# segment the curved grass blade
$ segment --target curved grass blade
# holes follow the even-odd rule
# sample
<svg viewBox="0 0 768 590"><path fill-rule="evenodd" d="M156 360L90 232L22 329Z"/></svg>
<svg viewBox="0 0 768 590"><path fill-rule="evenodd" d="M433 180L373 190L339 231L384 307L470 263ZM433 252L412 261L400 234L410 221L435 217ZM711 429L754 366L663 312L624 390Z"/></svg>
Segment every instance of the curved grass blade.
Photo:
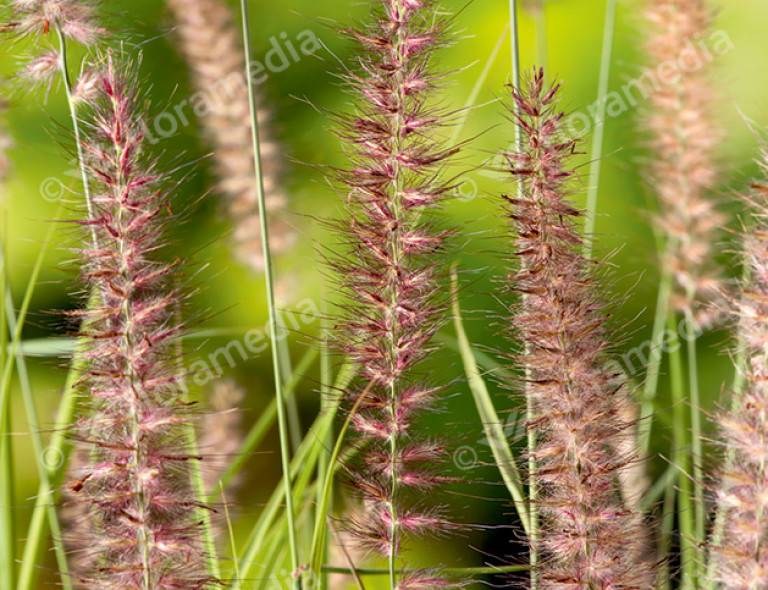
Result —
<svg viewBox="0 0 768 590"><path fill-rule="evenodd" d="M464 328L458 295L458 279L455 265L451 271L452 305L455 329L466 376L482 423L485 434L492 451L494 459L512 499L526 534L530 534L530 519L521 477L515 459L509 446L505 432L486 385L478 368L474 354Z"/></svg>

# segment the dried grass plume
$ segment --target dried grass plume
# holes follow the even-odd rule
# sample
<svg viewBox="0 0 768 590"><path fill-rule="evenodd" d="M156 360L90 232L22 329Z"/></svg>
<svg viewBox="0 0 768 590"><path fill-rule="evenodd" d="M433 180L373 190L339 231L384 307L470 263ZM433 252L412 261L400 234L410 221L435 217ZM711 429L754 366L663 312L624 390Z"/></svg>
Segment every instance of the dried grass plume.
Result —
<svg viewBox="0 0 768 590"><path fill-rule="evenodd" d="M232 13L223 0L169 0L169 4L178 25L176 29L181 51L192 70L194 86L206 102L205 115L201 117L201 122L211 142L219 179L219 190L227 199L227 207L234 226L234 248L239 259L255 271L264 271L257 197L257 185L254 171L250 115L243 51ZM285 252L294 244L296 236L286 216L286 198L281 179L281 146L270 135L270 112L262 105L258 110L258 120L261 142L262 170L269 216L271 248L273 253Z"/></svg>
<svg viewBox="0 0 768 590"><path fill-rule="evenodd" d="M508 213L516 228L519 269L510 279L511 290L522 295L521 309L511 308L515 335L520 335L525 346L517 362L526 369L526 391L532 402L535 419L529 425L537 434L536 459L542 521L541 544L545 558L541 566L541 587L546 590L614 588L644 590L651 587L650 567L642 558L644 547L640 519L629 503L623 503L618 479L636 457L619 455L616 440L635 434L631 423L625 422L626 384L619 375L607 370L608 340L605 309L599 298L592 262L581 257L581 239L575 223L580 214L569 201L569 183L576 173L569 163L576 144L561 133L563 114L557 107L558 86L545 87L543 70L539 70L512 96L517 110L511 114L524 135L522 151L507 154L511 172L523 186L519 197L506 197Z"/></svg>

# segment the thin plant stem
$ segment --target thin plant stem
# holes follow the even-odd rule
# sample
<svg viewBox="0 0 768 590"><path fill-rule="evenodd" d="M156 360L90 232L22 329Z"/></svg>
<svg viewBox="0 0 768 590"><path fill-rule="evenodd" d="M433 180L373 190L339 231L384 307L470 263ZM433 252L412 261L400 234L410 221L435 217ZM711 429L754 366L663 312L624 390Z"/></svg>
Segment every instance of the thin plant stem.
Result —
<svg viewBox="0 0 768 590"><path fill-rule="evenodd" d="M615 29L617 0L606 0L604 24L597 102L597 109L592 144L587 203L585 214L583 251L584 258L588 260L592 258L597 209L602 166L602 157L604 142L606 112Z"/></svg>
<svg viewBox="0 0 768 590"><path fill-rule="evenodd" d="M299 573L300 563L294 518L294 510L290 472L290 444L283 388L283 379L278 338L278 318L275 299L273 270L269 242L269 230L260 152L260 143L255 92L251 59L250 19L247 0L240 0L244 51L245 55L245 79L248 86L249 108L251 121L252 147L256 180L262 246L264 261L266 288L269 316L269 330L272 343L272 354L280 445L280 451L283 476L284 497L286 505L286 515L292 568L295 576L294 588L301 589L301 580Z"/></svg>
<svg viewBox="0 0 768 590"><path fill-rule="evenodd" d="M219 480L219 489L225 514L230 545L230 550L233 557L233 564L235 576L236 579L240 579L240 573L238 560L236 559L237 553L237 545L229 510L229 505L225 493L224 485Z"/></svg>
<svg viewBox="0 0 768 590"><path fill-rule="evenodd" d="M638 446L641 457L647 456L650 450L652 425L655 414L654 404L657 395L667 321L669 313L669 306L672 289L672 276L665 272L660 279L657 298L653 329L650 342L650 355L643 387L638 430Z"/></svg>
<svg viewBox="0 0 768 590"><path fill-rule="evenodd" d="M670 375L673 411L673 462L678 471L678 514L680 533L682 584L682 590L692 590L696 588L696 573L698 565L694 507L692 500L692 486L690 478L689 428L685 405L685 382L675 314L670 313L668 320L670 343Z"/></svg>
<svg viewBox="0 0 768 590"><path fill-rule="evenodd" d="M87 209L88 218L93 219L94 211L87 167L85 161L82 137L76 102L73 96L73 87L68 65L68 47L66 37L61 28L60 23L56 22L55 27L59 43L59 63L60 73L65 91L73 132L79 168L83 189L83 194ZM90 230L92 243L95 249L98 245L98 240L95 226L91 225Z"/></svg>
<svg viewBox="0 0 768 590"><path fill-rule="evenodd" d="M670 590L670 567L668 558L672 543L672 536L674 528L676 490L674 485L668 485L666 489L663 503L659 541L658 561L660 564L657 579L657 587L661 590Z"/></svg>
<svg viewBox="0 0 768 590"><path fill-rule="evenodd" d="M698 545L703 545L705 538L706 515L705 511L704 492L703 453L700 392L698 370L697 342L696 323L688 305L685 314L687 359L688 363L691 420L692 454L692 466L695 508L695 538Z"/></svg>
<svg viewBox="0 0 768 590"><path fill-rule="evenodd" d="M345 437L354 417L373 386L373 382L369 382L365 389L359 394L340 429L329 461L329 467L319 493L319 501L310 557L312 561L310 571L314 573L320 572L322 565L326 535L328 512L334 478L334 467L337 463L342 452ZM390 559L389 568L391 582L393 573Z"/></svg>
<svg viewBox="0 0 768 590"><path fill-rule="evenodd" d="M15 579L15 537L13 507L13 468L11 447L12 425L10 414L10 395L5 392L10 386L10 377L6 384L4 379L3 387L0 393L0 414L2 418L0 422L0 479L0 537L0 585L9 589L13 587ZM0 352L0 365L3 375L12 370L15 353L8 350L8 335L5 308L6 298L0 300L0 344L3 348ZM5 293L7 286L7 270L4 258L0 263L0 292Z"/></svg>
<svg viewBox="0 0 768 590"><path fill-rule="evenodd" d="M300 445L302 437L302 428L297 398L296 395L286 395L285 404L286 404L290 438L292 452L295 453ZM278 319L279 325L278 329L280 336L278 343L280 359L280 363L283 375L283 380L286 384L292 380L293 370L288 341L288 333L283 320L283 314L278 312Z"/></svg>
<svg viewBox="0 0 768 590"><path fill-rule="evenodd" d="M535 419L535 409L530 395L526 388L525 396L526 404L527 436L528 466L528 517L529 527L528 531L529 547L530 585L531 590L538 590L539 532L537 469L535 454L537 443L536 433L532 425ZM521 84L520 50L519 31L518 6L517 0L509 0L510 35L511 45L512 83L516 90L520 90ZM515 145L517 153L522 152L522 130L519 125L515 125ZM523 181L521 176L517 189L519 198L523 197ZM526 374L530 369L526 368Z"/></svg>
<svg viewBox="0 0 768 590"><path fill-rule="evenodd" d="M321 405L321 413L325 414L331 411L332 403L330 399L331 392L330 388L333 379L329 344L329 332L327 323L324 319L322 326L323 341L320 361ZM326 480L329 470L333 441L333 432L329 430L324 440L318 461L317 476L317 481L322 482ZM322 572L320 583L321 590L328 588L329 581L327 572ZM319 506L322 501L322 487L318 485L317 490L316 505ZM326 548L324 554L324 559L328 558L329 534L326 533ZM333 513L332 498L329 507L329 513ZM316 513L315 521L318 515Z"/></svg>

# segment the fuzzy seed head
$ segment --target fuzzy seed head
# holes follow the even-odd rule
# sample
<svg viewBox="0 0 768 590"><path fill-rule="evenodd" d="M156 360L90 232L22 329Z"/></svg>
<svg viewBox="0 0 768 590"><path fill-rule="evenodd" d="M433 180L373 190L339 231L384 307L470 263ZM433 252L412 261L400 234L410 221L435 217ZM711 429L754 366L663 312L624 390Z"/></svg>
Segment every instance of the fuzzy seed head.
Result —
<svg viewBox="0 0 768 590"><path fill-rule="evenodd" d="M732 402L732 409L719 417L721 439L729 456L723 469L716 492L716 500L725 524L722 540L711 547L711 557L714 561L715 582L726 590L749 590L768 586L768 437L768 183L755 183L754 194L747 201L753 212L752 225L744 237L744 259L749 268L751 278L743 283L739 297L730 304L736 313L742 344L746 353L746 391ZM768 172L768 150L761 162L764 172Z"/></svg>
<svg viewBox="0 0 768 590"><path fill-rule="evenodd" d="M91 46L105 33L104 29L96 24L96 11L93 3L83 0L13 0L11 7L14 13L14 17L19 21L18 29L22 34L33 35L48 35L54 27L60 27L63 35L84 45Z"/></svg>
<svg viewBox="0 0 768 590"><path fill-rule="evenodd" d="M701 325L711 324L716 318L712 311L715 307L700 305L719 297L722 285L721 271L713 261L715 245L726 220L711 195L718 179L716 152L723 135L714 118L714 95L710 68L684 69L672 83L653 85L646 114L645 127L650 131L650 146L654 157L650 172L662 208L656 222L667 237L669 247L665 261L666 271L673 274L678 288L673 301L680 310L691 309ZM660 69L676 62L711 30L713 13L704 0L654 0L648 3L646 15L651 31L647 47L651 68Z"/></svg>
<svg viewBox="0 0 768 590"><path fill-rule="evenodd" d="M448 481L440 471L445 452L440 444L420 439L415 424L419 414L432 406L441 391L417 379L414 369L430 353L432 337L440 323L444 307L437 300L436 257L447 234L434 228L426 213L439 204L451 187L436 181L441 165L455 150L442 148L434 139L435 130L442 124L442 114L429 105L434 83L429 60L440 39L440 29L430 3L418 1L383 0L380 16L371 28L350 32L363 49L357 74L350 74L347 81L356 93L358 107L341 134L344 144L351 146L353 167L340 176L345 186L348 217L337 226L350 248L349 255L332 261L347 299L337 338L343 354L362 368L364 380L349 393L353 400L366 392L351 424L359 437L369 443L361 465L355 469L352 482L362 498L363 511L349 520L347 529L364 548L386 555L398 555L404 537L447 532L455 527L439 510L410 505L404 497L408 491L433 490ZM400 580L402 587L418 588L434 587L427 576Z"/></svg>
<svg viewBox="0 0 768 590"><path fill-rule="evenodd" d="M569 161L577 144L561 134L562 113L557 108L558 86L545 87L543 70L538 70L520 91L512 90L514 105L513 117L523 134L522 150L508 154L509 169L521 186L520 195L506 198L509 216L517 231L518 271L510 278L511 290L522 295L522 303L514 319L514 330L526 345L518 360L526 370L526 395L530 397L535 417L530 425L537 433L536 458L543 525L541 537L545 558L540 570L543 590L614 588L645 590L650 587L649 568L641 558L639 521L631 508L622 503L618 479L633 457L618 455L615 440L629 435L630 425L623 421L621 405L628 397L617 377L604 369L607 350L606 318L589 262L581 257L581 238L574 223L581 213L566 199L575 172Z"/></svg>
<svg viewBox="0 0 768 590"><path fill-rule="evenodd" d="M111 54L97 84L99 89L84 145L86 162L93 185L93 215L82 224L93 230L94 239L82 248L83 277L89 289L100 294L98 305L76 315L84 320L83 336L90 344L87 356L87 371L81 385L87 405L73 435L87 458L69 485L70 498L82 507L87 538L79 540L87 570L78 572L80 586L89 590L142 590L203 589L212 583L205 572L197 502L190 485L190 465L201 458L189 453L185 433L192 420L180 389L174 340L180 332L174 313L180 296L166 286L174 268L156 259L155 252L163 245L162 230L170 207L159 176L143 154L144 140L131 77L117 67Z"/></svg>

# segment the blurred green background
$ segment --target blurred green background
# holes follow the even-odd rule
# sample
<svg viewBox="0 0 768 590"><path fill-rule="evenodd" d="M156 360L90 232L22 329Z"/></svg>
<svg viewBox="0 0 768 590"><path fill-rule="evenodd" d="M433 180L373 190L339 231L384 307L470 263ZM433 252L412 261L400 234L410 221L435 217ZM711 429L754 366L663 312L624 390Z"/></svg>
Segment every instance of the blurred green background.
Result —
<svg viewBox="0 0 768 590"><path fill-rule="evenodd" d="M262 60L269 50L310 30L326 48L289 64L282 72L272 72L261 87L284 152L291 219L300 236L296 249L278 261L277 274L289 284L287 310L320 309L327 292L317 247L337 243L318 220L338 216L343 195L326 182L327 166L345 163L328 113L347 109L349 100L338 82L339 62L351 64L353 47L337 31L370 15L370 3L323 0L294 0L282 3L252 1L255 59ZM441 104L461 108L478 88L460 138L473 138L453 167L467 172L460 196L445 209L446 221L462 230L447 261L458 261L465 285L462 303L472 341L492 354L506 349L499 336L502 308L493 293L506 268L505 257L512 252L498 208L498 193L511 190L511 182L477 169L514 138L501 104L510 70L507 3L501 0L444 0L441 4L449 13L459 13L453 22L453 44L439 54L440 67L450 72ZM20 302L34 260L64 198L64 216L75 215L78 183L74 176L68 118L60 85L32 91L13 81L4 92L11 103L5 120L13 140L11 177L0 203L3 212L2 237L6 244L15 302ZM212 167L205 157L209 151L194 121L155 146L157 157L185 181L175 196L177 210L187 204L188 220L171 235L174 253L187 258L192 293L188 311L190 329L245 329L266 324L263 282L233 260L229 247L230 227L212 190ZM607 121L597 227L597 252L611 257L611 281L606 287L607 300L627 299L615 313L619 351L627 351L650 338L659 270L648 208L654 197L643 163L653 156L643 148L641 105ZM762 67L768 6L763 0L719 1L716 28L727 33L734 47L719 59L714 74L721 100L719 116L726 132L720 151L722 170L720 196L727 210L738 216L735 197L756 173L757 132L768 124L768 69ZM481 444L481 432L456 354L442 339L429 371L448 386L447 410L431 420L456 443L477 449L478 465L464 474L469 480L451 499L461 522L494 525L511 524L510 509L487 448ZM171 19L161 0L111 1L108 24L129 53L143 51L140 73L151 113L156 114L191 93L188 72L174 45ZM550 74L564 82L564 108L583 112L596 98L603 25L603 2L580 0L553 0L546 5L547 59ZM73 251L79 234L72 226L56 223L53 247L47 255L25 335L27 340L66 336L71 329L57 313L81 304ZM620 1L610 87L616 91L642 71L645 36L641 2ZM473 529L423 559L451 565L473 565L489 556L514 556L513 531L503 528ZM245 529L279 479L275 432L263 451L252 458L237 494L237 528ZM14 395L14 440L18 521L23 535L36 489L36 473L20 396ZM702 340L701 382L707 411L714 409L732 375L727 332L710 333ZM247 389L245 425L249 425L272 397L270 356L262 354L225 371ZM66 371L64 358L30 358L36 401L44 424L52 421ZM10 78L33 50L26 43L0 43L0 74ZM295 361L316 342L320 321L303 319L289 341ZM302 417L308 425L318 408L318 367L314 367L301 390ZM522 58L527 68L537 60L536 23L526 11L522 19ZM664 369L654 450L668 454L670 443L664 420L668 407ZM735 239L726 231L718 248L731 275L739 271L730 253ZM190 362L224 343L216 337L188 345ZM494 382L499 408L515 409L517 398ZM42 565L41 588L53 587L50 558ZM655 476L666 466L661 459L648 465ZM586 134L583 152L589 152L591 136ZM468 536L474 551L457 551L466 545ZM486 66L488 77L477 86Z"/></svg>

